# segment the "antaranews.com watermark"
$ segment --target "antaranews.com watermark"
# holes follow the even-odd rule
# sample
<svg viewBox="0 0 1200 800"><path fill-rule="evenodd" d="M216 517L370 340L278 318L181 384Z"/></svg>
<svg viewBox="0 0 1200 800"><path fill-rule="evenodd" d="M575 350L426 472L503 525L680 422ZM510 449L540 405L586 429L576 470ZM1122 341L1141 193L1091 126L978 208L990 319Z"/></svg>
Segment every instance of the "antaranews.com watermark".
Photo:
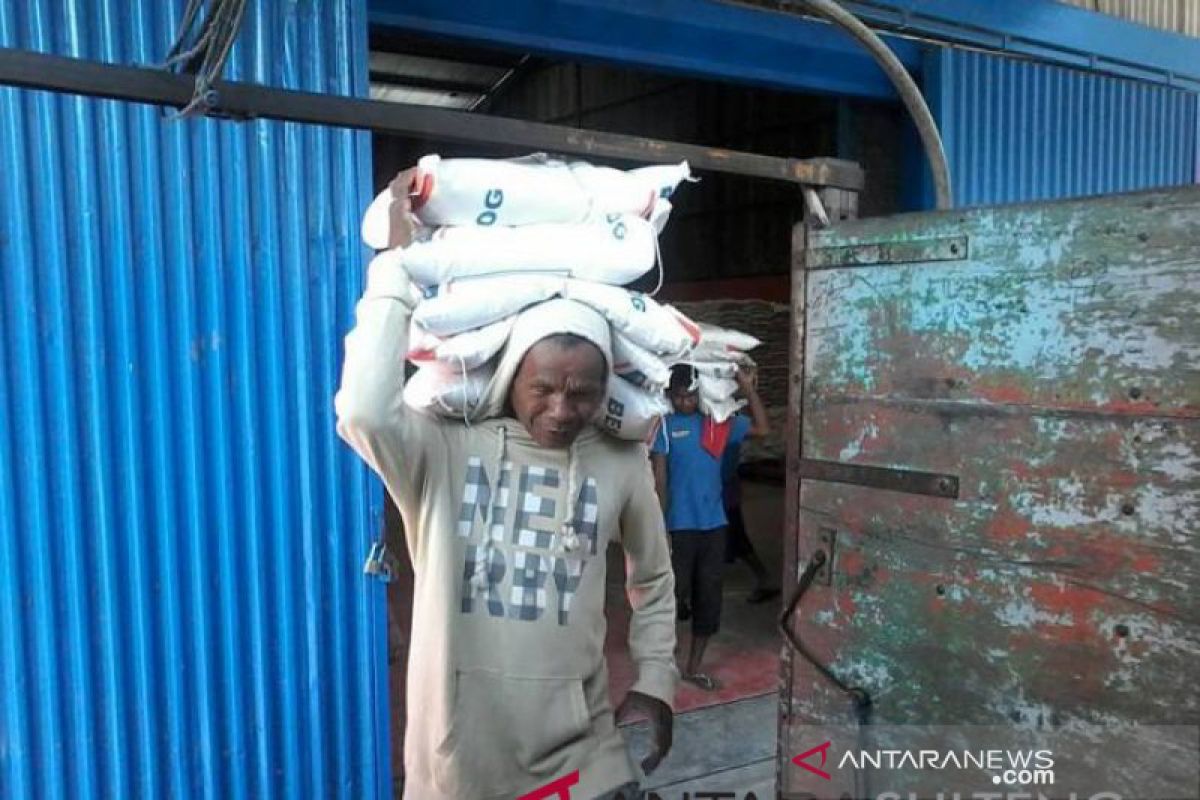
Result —
<svg viewBox="0 0 1200 800"><path fill-rule="evenodd" d="M908 726L818 727L792 729L812 743L793 757L782 788L787 794L817 798L868 798L874 800L1144 800L1200 800L1200 726L1108 726L1079 724L1066 728L977 727L961 726Z"/></svg>
<svg viewBox="0 0 1200 800"><path fill-rule="evenodd" d="M785 766L779 791L786 796L833 800L1200 800L1200 726L1090 726L1078 725L1070 729L1046 730L996 727L906 726L822 727L794 728L792 745L807 743ZM767 800L751 791L726 788L647 789L644 800ZM519 800L587 800L574 791L580 776L575 772L558 778Z"/></svg>

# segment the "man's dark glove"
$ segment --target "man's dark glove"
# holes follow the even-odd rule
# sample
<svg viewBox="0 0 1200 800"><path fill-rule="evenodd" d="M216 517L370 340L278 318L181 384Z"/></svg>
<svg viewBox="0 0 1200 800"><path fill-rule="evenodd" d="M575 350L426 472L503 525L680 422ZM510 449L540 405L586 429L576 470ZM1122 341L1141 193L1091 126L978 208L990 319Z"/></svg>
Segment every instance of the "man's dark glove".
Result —
<svg viewBox="0 0 1200 800"><path fill-rule="evenodd" d="M651 751L641 763L644 773L648 775L653 772L670 751L673 741L673 713L671 707L661 700L636 691L630 691L618 709L615 716L617 721L621 722L631 716L638 715L646 716L650 724Z"/></svg>

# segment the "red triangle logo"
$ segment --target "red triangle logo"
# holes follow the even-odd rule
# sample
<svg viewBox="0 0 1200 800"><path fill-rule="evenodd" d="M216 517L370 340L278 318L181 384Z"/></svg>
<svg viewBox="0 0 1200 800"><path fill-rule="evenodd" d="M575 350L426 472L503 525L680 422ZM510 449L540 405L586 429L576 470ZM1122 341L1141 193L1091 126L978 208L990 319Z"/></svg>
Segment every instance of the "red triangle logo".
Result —
<svg viewBox="0 0 1200 800"><path fill-rule="evenodd" d="M824 767L827 761L827 757L828 751L831 746L831 740L814 747L794 757L791 761L798 766L813 773L826 780L831 780L831 775L827 772L811 764L807 763L807 759L819 753L820 755L820 766Z"/></svg>

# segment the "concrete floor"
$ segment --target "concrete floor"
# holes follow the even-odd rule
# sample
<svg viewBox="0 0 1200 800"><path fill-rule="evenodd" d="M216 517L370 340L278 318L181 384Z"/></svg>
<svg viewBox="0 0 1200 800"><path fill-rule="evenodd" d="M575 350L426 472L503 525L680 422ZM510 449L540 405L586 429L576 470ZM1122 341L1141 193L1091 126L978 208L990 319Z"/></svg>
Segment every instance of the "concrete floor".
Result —
<svg viewBox="0 0 1200 800"><path fill-rule="evenodd" d="M777 695L770 694L687 712L676 716L672 751L660 766L644 783L648 800L682 800L699 792L734 792L736 800L775 798ZM624 729L633 754L639 761L646 751L648 733L646 723L633 723Z"/></svg>

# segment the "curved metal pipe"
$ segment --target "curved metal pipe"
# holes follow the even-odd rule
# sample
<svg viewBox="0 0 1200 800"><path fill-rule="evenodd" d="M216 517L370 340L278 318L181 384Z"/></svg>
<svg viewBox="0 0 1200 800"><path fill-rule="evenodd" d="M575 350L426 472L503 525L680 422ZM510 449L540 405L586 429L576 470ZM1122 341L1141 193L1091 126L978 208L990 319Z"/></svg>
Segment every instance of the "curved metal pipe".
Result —
<svg viewBox="0 0 1200 800"><path fill-rule="evenodd" d="M844 29L868 49L894 84L916 125L931 168L938 210L953 207L952 191L949 170L944 148L934 119L919 89L904 67L883 41L867 26L833 0L798 0L820 16Z"/></svg>

